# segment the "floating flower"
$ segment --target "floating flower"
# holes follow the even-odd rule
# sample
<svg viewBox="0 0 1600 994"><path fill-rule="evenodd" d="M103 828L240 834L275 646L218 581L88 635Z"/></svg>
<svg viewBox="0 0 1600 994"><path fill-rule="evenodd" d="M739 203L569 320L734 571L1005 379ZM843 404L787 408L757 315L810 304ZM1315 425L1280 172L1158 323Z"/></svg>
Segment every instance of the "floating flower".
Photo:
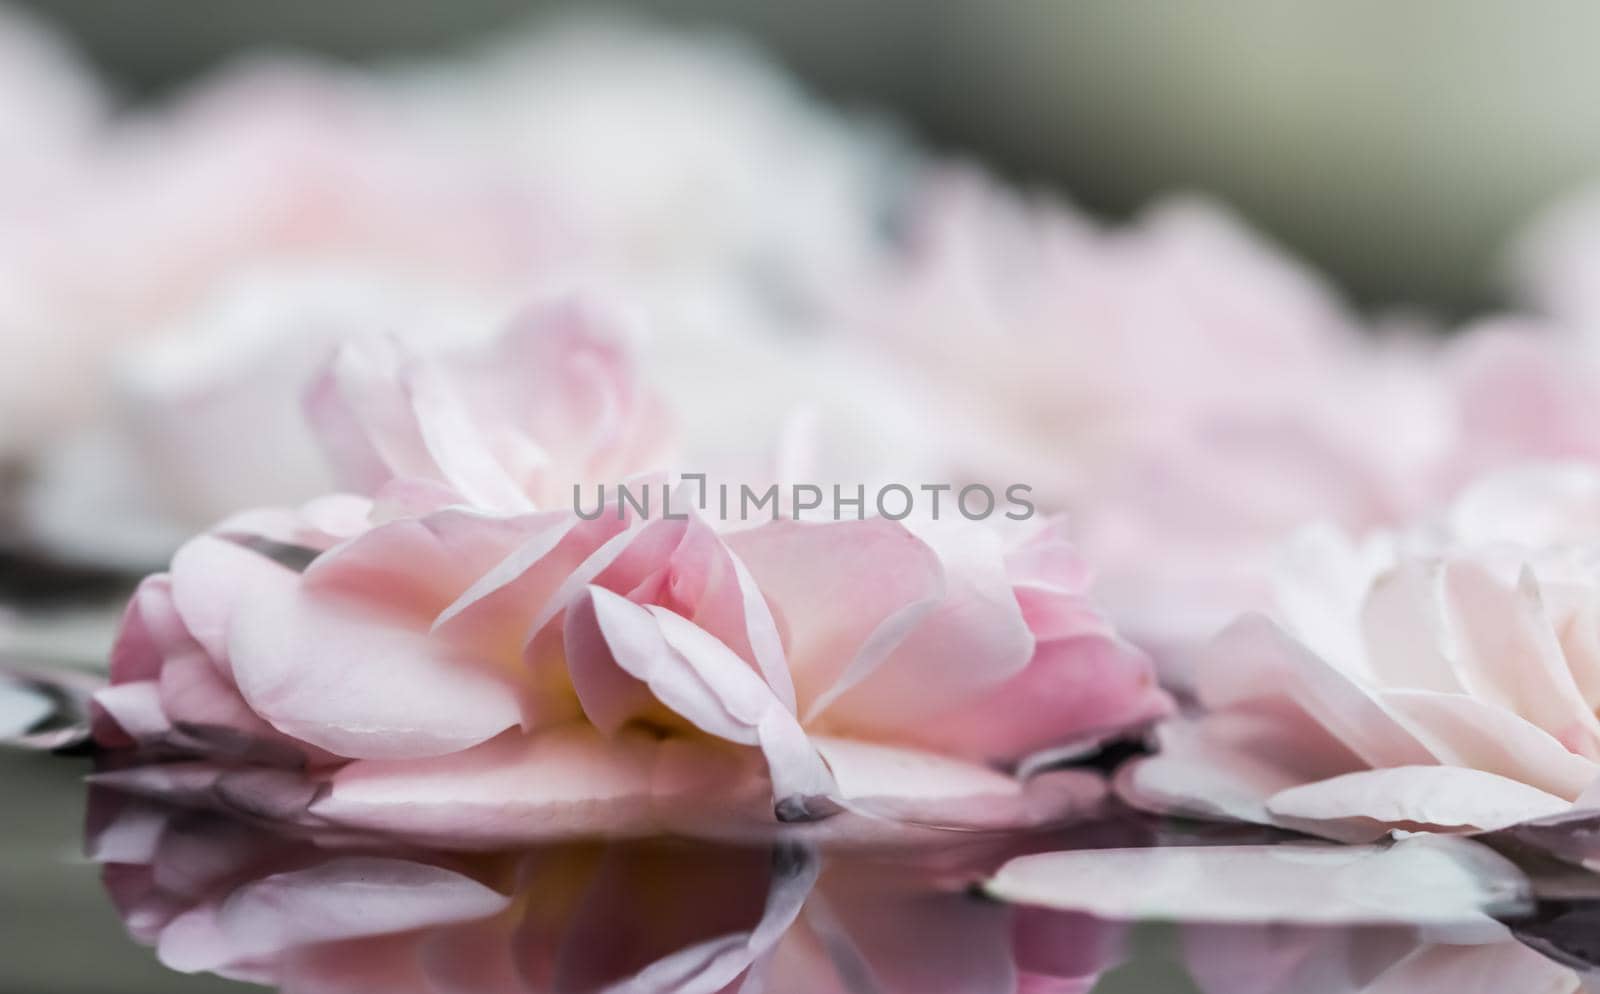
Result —
<svg viewBox="0 0 1600 994"><path fill-rule="evenodd" d="M642 510L611 500L596 513L547 498L554 482L647 471L657 457L660 423L617 343L581 310L554 308L519 325L486 363L459 373L392 353L347 349L311 401L326 440L349 476L377 497L326 497L297 512L249 512L188 543L133 599L112 661L113 686L101 694L103 745L177 749L219 761L265 761L303 770L324 788L308 815L331 823L396 830L467 845L599 832L735 834L847 812L836 834L900 824L1006 828L1059 818L1098 796L1096 777L1074 772L1029 776L1033 756L1091 744L1163 715L1168 707L1144 656L1120 640L1090 602L1087 569L1052 529L1017 542L970 521L782 520L724 530L699 513L687 483L676 491L677 509Z"/></svg>
<svg viewBox="0 0 1600 994"><path fill-rule="evenodd" d="M1200 713L1162 728L1159 755L1131 764L1118 775L1123 794L1137 805L1165 811L1276 824L1341 839L1371 839L1395 831L1469 832L1490 830L1564 813L1583 802L1600 774L1600 662L1593 633L1600 589L1592 552L1600 532L1600 470L1569 464L1509 471L1470 488L1439 520L1354 543L1327 529L1312 529L1287 551L1273 617L1244 617L1209 648L1196 677Z"/></svg>

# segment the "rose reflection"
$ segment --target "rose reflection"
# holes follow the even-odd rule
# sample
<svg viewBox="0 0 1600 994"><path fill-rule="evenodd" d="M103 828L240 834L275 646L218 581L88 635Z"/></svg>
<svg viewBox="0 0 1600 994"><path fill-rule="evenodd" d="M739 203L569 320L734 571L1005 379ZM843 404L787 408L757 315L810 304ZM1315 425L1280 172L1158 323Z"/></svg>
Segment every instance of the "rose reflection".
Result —
<svg viewBox="0 0 1600 994"><path fill-rule="evenodd" d="M1385 846L1338 846L1306 842L1270 845L1187 846L1043 854L1012 860L987 884L992 893L1037 906L1094 913L1109 921L1141 917L1179 921L1178 945L1194 988L1204 994L1566 994L1591 989L1597 956L1593 888L1589 900L1532 903L1533 896L1552 881L1543 873L1532 877L1487 847L1465 839L1420 835Z"/></svg>
<svg viewBox="0 0 1600 994"><path fill-rule="evenodd" d="M275 830L99 790L92 797L88 847L131 934L175 971L206 971L299 994L345 992L496 994L503 992L693 992L977 994L1082 994L1120 957L1123 929L1082 915L1012 907L978 896L971 887L1008 855L987 844L923 853L914 860L857 854L840 859L794 843L767 848L726 848L685 841L571 843L515 853L445 854L353 836L285 837Z"/></svg>
<svg viewBox="0 0 1600 994"><path fill-rule="evenodd" d="M518 852L447 853L340 831L286 836L282 824L177 808L99 788L92 794L88 848L130 933L175 971L213 973L298 994L533 994L537 992L614 992L618 994L1086 994L1122 962L1129 921L1148 918L1180 921L1176 946L1193 988L1201 994L1578 994L1600 958L1600 906L1577 878L1525 873L1476 842L1420 837L1388 846L1352 847L1307 843L1109 846L1152 842L1146 821L1109 822L1055 834L982 839L907 856L855 851L843 856L798 843L739 848L686 840L574 842ZM984 898L973 885L986 879L989 892L1019 904ZM1529 904L1530 889L1565 895Z"/></svg>
<svg viewBox="0 0 1600 994"><path fill-rule="evenodd" d="M1195 987L1204 994L1433 994L1573 994L1583 989L1579 974L1510 938L1470 943L1444 940L1406 926L1366 926L1339 928L1286 925L1190 925L1183 928L1180 943Z"/></svg>

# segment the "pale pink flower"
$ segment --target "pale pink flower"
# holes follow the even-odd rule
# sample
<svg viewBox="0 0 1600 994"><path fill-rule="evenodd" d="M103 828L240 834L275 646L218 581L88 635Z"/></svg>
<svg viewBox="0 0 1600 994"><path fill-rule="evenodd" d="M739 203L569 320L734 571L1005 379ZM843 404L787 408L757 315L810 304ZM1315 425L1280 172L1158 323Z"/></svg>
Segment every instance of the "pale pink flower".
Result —
<svg viewBox="0 0 1600 994"><path fill-rule="evenodd" d="M168 105L125 115L101 136L91 174L26 237L16 239L16 261L2 268L18 282L15 319L28 388L63 414L48 426L21 419L15 451L32 462L22 521L30 539L58 552L99 562L146 564L168 557L176 540L237 510L269 502L306 500L331 484L300 413L301 395L333 347L354 337L391 333L419 345L448 348L483 340L538 285L557 284L586 257L583 243L553 199L503 166L454 150L408 128L390 98L374 80L309 65L279 63L233 69ZM252 445L234 444L240 432L250 432Z"/></svg>
<svg viewBox="0 0 1600 994"><path fill-rule="evenodd" d="M733 835L847 811L820 831L846 836L900 825L1009 827L1062 817L1098 795L1095 777L1073 772L1031 776L1030 757L1091 744L1166 713L1146 657L1121 641L1092 605L1086 567L1052 529L1016 542L970 522L777 521L723 533L693 511L691 487L676 491L677 517L626 515L614 500L588 521L568 502L572 481L627 477L658 465L661 422L616 341L582 309L554 309L517 328L487 362L456 370L391 352L345 349L311 400L325 440L349 479L378 498L327 497L298 512L252 512L192 541L135 595L113 658L113 686L100 696L103 742L302 764L326 789L307 817L332 823L407 831L467 846L534 837L664 830Z"/></svg>
<svg viewBox="0 0 1600 994"><path fill-rule="evenodd" d="M861 341L878 344L910 376L931 385L927 435L955 477L1031 485L1041 508L1067 511L1075 535L1099 569L1108 606L1134 640L1164 653L1186 651L1263 594L1259 568L1276 542L1307 519L1330 517L1360 527L1391 516L1397 502L1382 471L1432 442L1436 429L1423 400L1410 400L1413 376L1404 363L1377 355L1325 285L1211 205L1189 199L1160 204L1130 226L1102 228L1064 207L1018 200L968 174L939 176L922 192L904 270L854 316ZM1403 404L1407 418L1386 417Z"/></svg>
<svg viewBox="0 0 1600 994"><path fill-rule="evenodd" d="M1042 498L1061 505L1091 493L1107 470L1114 470L1141 448L1202 428L1211 421L1296 409L1310 384L1324 383L1324 366L1359 345L1356 328L1321 283L1265 246L1219 209L1197 201L1172 201L1153 210L1132 227L1103 229L1063 205L1025 201L966 173L938 175L920 191L903 268L858 314L861 334L872 336L941 386L962 419L976 419L984 430L977 441L1000 440L995 451L958 450L952 458L984 476L1027 468Z"/></svg>
<svg viewBox="0 0 1600 994"><path fill-rule="evenodd" d="M365 340L342 348L307 393L307 407L321 443L345 488L371 495L395 478L438 483L475 509L503 512L572 507L577 484L617 482L664 464L673 443L669 412L644 382L634 359L641 335L637 317L592 295L562 293L535 304L487 347L460 349L431 359L390 340Z"/></svg>
<svg viewBox="0 0 1600 994"><path fill-rule="evenodd" d="M1592 429L1600 413L1600 354L1587 351L1555 325L1504 316L1469 325L1430 358L1439 368L1435 373L1453 408L1449 439L1416 503L1418 508L1437 503L1483 472L1529 461L1577 461L1600 465L1600 439Z"/></svg>
<svg viewBox="0 0 1600 994"><path fill-rule="evenodd" d="M27 538L59 555L145 569L168 558L178 539L248 506L310 499L330 483L297 408L309 372L342 340L378 332L441 348L480 339L535 287L602 285L648 307L673 402L688 411L709 455L748 456L749 440L728 438L735 423L765 436L797 400L790 343L855 290L889 250L882 228L894 155L876 133L839 124L748 51L620 22L558 24L461 61L361 72L287 60L230 67L164 105L123 115L99 141L94 171L0 269L17 278L16 340L29 342L24 381L6 396L60 410L58 419L7 418L31 473L19 516ZM230 444L244 430L254 444Z"/></svg>
<svg viewBox="0 0 1600 994"><path fill-rule="evenodd" d="M930 859L827 855L800 846L720 848L677 841L584 843L467 857L355 841L296 838L220 818L209 819L101 794L92 797L89 854L104 866L105 886L131 935L175 971L210 972L295 992L341 990L526 994L547 991L707 992L758 988L776 994L840 994L859 990L863 975L883 994L1083 994L1121 956L1123 925L975 900L964 889L1003 854L944 852Z"/></svg>
<svg viewBox="0 0 1600 994"><path fill-rule="evenodd" d="M570 194L568 205L598 242L606 264L633 284L693 293L711 284L762 301L768 322L806 330L815 316L846 299L887 254L885 224L910 156L883 130L822 105L762 53L720 33L671 31L628 17L580 14L544 20L535 30L511 33L467 58L396 75L397 90L418 129L509 163L530 181Z"/></svg>
<svg viewBox="0 0 1600 994"><path fill-rule="evenodd" d="M169 572L146 581L135 598L112 661L114 686L101 694L103 744L178 748L221 761L241 757L305 767L328 790L308 811L316 822L408 832L458 846L577 834L670 831L734 836L848 810L833 835L894 823L1001 828L1060 818L1097 796L1093 778L1072 771L1019 780L1005 774L1035 752L1104 737L1165 712L1145 658L1118 641L1084 599L1082 566L1051 536L1008 551L987 534L939 549L897 522L770 523L722 537L701 520L620 520L613 507L590 523L565 510L498 517L453 507L358 527L367 507L354 498L327 501L264 529L241 519L184 546ZM314 557L303 573L268 557L285 545ZM413 509L431 490L404 494Z"/></svg>
<svg viewBox="0 0 1600 994"><path fill-rule="evenodd" d="M1159 733L1160 753L1121 770L1118 781L1127 799L1152 809L1281 825L1340 839L1371 839L1393 831L1471 832L1496 829L1585 807L1600 771L1600 661L1592 631L1600 598L1592 551L1600 534L1600 471L1580 464L1510 470L1472 487L1441 516L1398 533L1379 533L1357 544L1328 528L1311 529L1285 551L1272 618L1247 615L1210 645L1195 675L1200 713L1171 722Z"/></svg>
<svg viewBox="0 0 1600 994"><path fill-rule="evenodd" d="M1593 361L1548 326L1507 318L1486 320L1444 343L1400 328L1365 330L1320 281L1212 206L1188 200L1159 205L1128 226L1102 228L1059 205L1028 203L960 174L933 181L914 216L907 267L855 315L857 341L876 346L933 399L924 403L925 445L955 479L1029 483L1041 509L1066 512L1075 540L1096 567L1106 609L1128 636L1157 655L1165 679L1186 688L1197 649L1239 613L1271 605L1270 564L1278 546L1307 522L1326 520L1356 532L1405 522L1485 471L1536 458L1600 459L1593 431L1600 376Z"/></svg>

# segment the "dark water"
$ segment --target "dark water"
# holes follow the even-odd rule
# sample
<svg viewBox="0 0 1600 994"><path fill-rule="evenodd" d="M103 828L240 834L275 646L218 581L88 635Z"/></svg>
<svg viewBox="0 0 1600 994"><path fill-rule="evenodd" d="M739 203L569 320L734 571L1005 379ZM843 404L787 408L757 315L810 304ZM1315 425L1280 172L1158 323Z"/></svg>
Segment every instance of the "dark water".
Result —
<svg viewBox="0 0 1600 994"><path fill-rule="evenodd" d="M824 853L792 842L740 849L677 841L580 843L513 853L441 853L358 837L308 837L87 788L88 762L58 756L0 753L0 992L173 992L251 989L230 976L302 994L452 994L569 991L915 994L1203 992L1207 994L1475 991L1577 992L1600 944L1600 919L1586 873L1558 861L1541 861L1516 909L1485 906L1512 927L1475 914L1476 881L1427 861L1348 862L1337 848L1248 846L1247 861L1201 872L1184 855L1229 839L1128 816L1023 839L979 839L916 852ZM1196 908L1213 920L1119 922L1072 910L998 900L997 868L1015 855L1058 849L1083 859L1043 885L1070 907L1080 887L1090 907L1121 900L1119 887L1156 908ZM1341 908L1361 907L1391 921L1351 924Z"/></svg>

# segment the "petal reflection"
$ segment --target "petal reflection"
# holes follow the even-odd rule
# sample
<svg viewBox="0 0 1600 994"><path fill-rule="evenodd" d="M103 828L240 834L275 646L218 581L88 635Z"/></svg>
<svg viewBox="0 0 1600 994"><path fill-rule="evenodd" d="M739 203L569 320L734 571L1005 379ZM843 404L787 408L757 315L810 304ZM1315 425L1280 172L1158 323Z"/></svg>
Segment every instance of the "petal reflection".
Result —
<svg viewBox="0 0 1600 994"><path fill-rule="evenodd" d="M906 856L859 853L834 859L805 844L729 848L681 840L574 843L515 852L446 853L314 828L289 836L281 822L263 820L260 826L99 789L92 796L88 853L103 865L106 887L132 935L176 971L208 972L269 985L291 994L383 991L387 994L533 994L537 992L843 994L1086 993L1121 955L1124 927L1085 916L1000 904L975 893L970 886L1025 842L976 843Z"/></svg>
<svg viewBox="0 0 1600 994"><path fill-rule="evenodd" d="M990 893L1005 900L1084 912L1111 919L1159 919L1222 922L1286 922L1308 924L1417 924L1459 927L1495 926L1489 914L1515 912L1529 903L1528 881L1515 865L1485 846L1457 837L1418 835L1387 846L1341 846L1322 844L1251 845L1063 852L1023 856L1008 863L987 885Z"/></svg>

